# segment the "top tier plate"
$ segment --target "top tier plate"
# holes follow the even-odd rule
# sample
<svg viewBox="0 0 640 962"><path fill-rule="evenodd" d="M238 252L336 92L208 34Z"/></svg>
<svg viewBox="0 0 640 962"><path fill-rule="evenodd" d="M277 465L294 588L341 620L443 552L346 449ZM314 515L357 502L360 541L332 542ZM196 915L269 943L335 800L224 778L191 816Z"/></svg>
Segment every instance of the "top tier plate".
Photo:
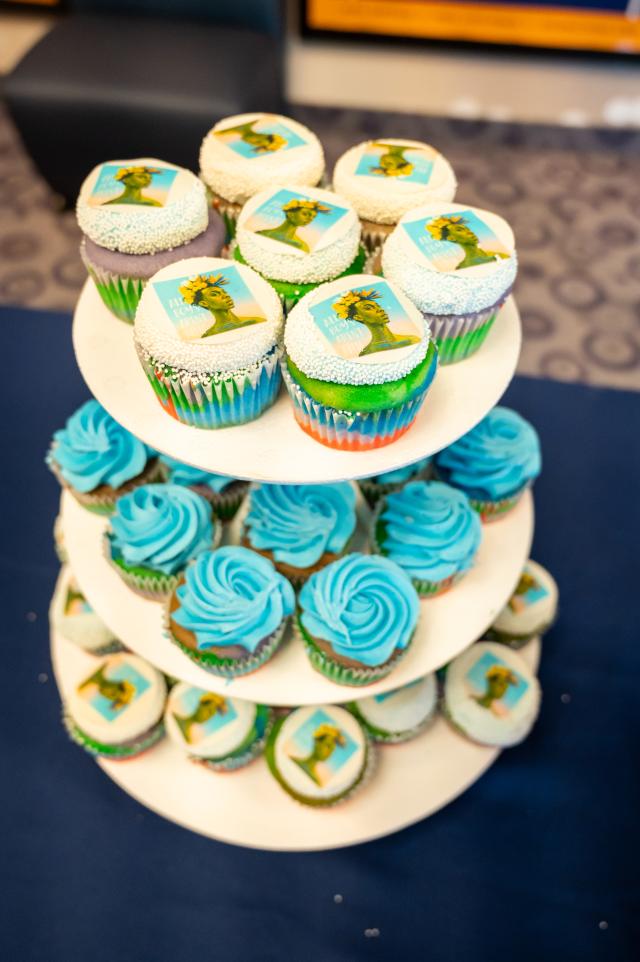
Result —
<svg viewBox="0 0 640 962"><path fill-rule="evenodd" d="M275 405L257 420L241 426L217 430L198 429L179 423L163 411L146 379L135 352L132 328L111 315L101 300L92 281L88 280L77 304L73 328L73 342L80 370L92 393L117 421L153 448L208 471L250 480L286 483L311 483L352 479L383 473L437 452L471 429L499 400L513 376L521 347L521 326L515 302L511 297L500 313L480 352L463 362L439 369L422 409L410 431L391 445L369 452L349 452L332 450L311 439L297 426L284 388Z"/></svg>

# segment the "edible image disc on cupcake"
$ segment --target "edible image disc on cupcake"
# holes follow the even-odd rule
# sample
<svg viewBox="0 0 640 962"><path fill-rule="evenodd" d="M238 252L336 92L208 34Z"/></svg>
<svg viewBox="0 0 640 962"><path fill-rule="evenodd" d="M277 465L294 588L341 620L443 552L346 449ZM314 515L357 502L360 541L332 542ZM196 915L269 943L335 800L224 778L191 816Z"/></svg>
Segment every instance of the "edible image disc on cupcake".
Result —
<svg viewBox="0 0 640 962"><path fill-rule="evenodd" d="M387 282L383 280L375 280L370 284L348 288L343 292L310 305L309 309L327 350L333 354L350 361L364 361L368 363L385 363L390 352L394 351L394 360L400 359L398 352L409 353L421 340L423 333L405 310Z"/></svg>
<svg viewBox="0 0 640 962"><path fill-rule="evenodd" d="M147 159L130 161L109 161L98 166L91 174L83 186L83 195L88 206L96 208L104 207L128 209L132 207L163 208L177 200L192 188L194 177L189 171Z"/></svg>
<svg viewBox="0 0 640 962"><path fill-rule="evenodd" d="M358 756L361 745L356 742L343 724L322 708L318 708L306 717L300 718L298 724L292 726L281 746L281 751L289 761L289 769L294 765L302 775L297 782L306 789L303 793L310 794L315 786L324 789L331 789L334 784L344 778L341 774L352 760L358 761Z"/></svg>
<svg viewBox="0 0 640 962"><path fill-rule="evenodd" d="M435 150L427 145L419 146L411 143L370 141L366 146L355 168L355 176L370 177L427 184L431 179L438 154Z"/></svg>
<svg viewBox="0 0 640 962"><path fill-rule="evenodd" d="M66 617L74 617L89 614L93 614L93 610L82 593L74 580L69 578L63 606L63 612Z"/></svg>
<svg viewBox="0 0 640 962"><path fill-rule="evenodd" d="M478 212L468 208L452 206L450 210L418 217L413 220L410 215L402 220L400 228L410 240L430 268L440 273L465 272L472 270L479 275L493 272L499 262L510 259L515 249L510 241L510 230L504 221L488 212Z"/></svg>
<svg viewBox="0 0 640 962"><path fill-rule="evenodd" d="M150 682L130 663L123 661L103 664L77 687L77 695L84 701L107 722L111 722L122 717L150 686Z"/></svg>
<svg viewBox="0 0 640 962"><path fill-rule="evenodd" d="M180 682L171 692L168 700L165 721L169 736L191 755L207 758L220 758L234 751L244 742L251 730L256 718L257 709L254 703L230 698Z"/></svg>
<svg viewBox="0 0 640 962"><path fill-rule="evenodd" d="M550 597L551 593L550 588L543 584L541 580L537 580L535 573L530 563L525 566L514 593L508 603L509 610L515 614L522 614L528 608Z"/></svg>
<svg viewBox="0 0 640 962"><path fill-rule="evenodd" d="M256 159L307 145L307 141L289 126L274 116L263 114L251 119L212 131L212 135L237 155L246 159Z"/></svg>
<svg viewBox="0 0 640 962"><path fill-rule="evenodd" d="M529 685L525 678L503 660L490 652L484 651L467 672L465 678L468 697L479 706L499 718L507 718L527 691Z"/></svg>
<svg viewBox="0 0 640 962"><path fill-rule="evenodd" d="M288 250L301 256L326 248L342 235L346 218L351 222L354 216L351 208L324 199L320 200L300 191L279 188L272 196L258 206L242 223L242 227L280 246L285 245Z"/></svg>
<svg viewBox="0 0 640 962"><path fill-rule="evenodd" d="M240 329L266 322L267 318L256 297L236 266L233 265L191 276L187 275L163 280L152 281L152 285L168 318L183 341L200 341L223 335L229 335L224 339L229 340Z"/></svg>

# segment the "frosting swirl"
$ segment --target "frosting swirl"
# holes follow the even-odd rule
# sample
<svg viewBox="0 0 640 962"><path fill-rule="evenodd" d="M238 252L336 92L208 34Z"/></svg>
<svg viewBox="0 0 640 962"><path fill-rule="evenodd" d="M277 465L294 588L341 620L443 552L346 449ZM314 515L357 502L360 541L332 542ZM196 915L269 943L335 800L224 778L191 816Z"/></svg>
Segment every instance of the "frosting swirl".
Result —
<svg viewBox="0 0 640 962"><path fill-rule="evenodd" d="M446 481L463 490L472 498L493 500L512 495L537 477L541 470L541 453L538 435L532 425L515 412L505 407L497 406L475 427L461 438L436 456L436 467L439 475Z"/></svg>
<svg viewBox="0 0 640 962"><path fill-rule="evenodd" d="M214 530L210 507L204 499L187 488L171 484L147 484L118 499L111 523L110 541L113 553L130 566L139 565L172 575L185 566L188 561L212 545Z"/></svg>
<svg viewBox="0 0 640 962"><path fill-rule="evenodd" d="M465 494L443 483L416 481L408 484L400 491L387 496L384 508L379 518L384 532L380 542L382 553L398 564L411 578L439 582L471 568L482 538L482 528L479 516L472 508Z"/></svg>
<svg viewBox="0 0 640 962"><path fill-rule="evenodd" d="M236 480L232 477L214 474L172 458L163 454L159 459L168 471L167 479L169 483L186 486L204 486L209 488L218 495Z"/></svg>
<svg viewBox="0 0 640 962"><path fill-rule="evenodd" d="M239 646L253 653L263 641L277 629L285 618L292 614L295 608L295 595L290 582L276 571L271 561L243 547L230 546L202 553L186 571L185 582L178 587L176 593L180 606L171 614L174 622L195 634L198 650Z"/></svg>
<svg viewBox="0 0 640 962"><path fill-rule="evenodd" d="M141 474L151 453L144 444L112 418L96 399L91 399L79 408L68 420L65 427L54 433L51 457L65 480L79 492L87 493L104 484L117 488Z"/></svg>
<svg viewBox="0 0 640 962"><path fill-rule="evenodd" d="M379 483L390 484L403 483L421 472L431 463L433 457L429 456L425 458L406 466L395 469L373 477L371 480Z"/></svg>
<svg viewBox="0 0 640 962"><path fill-rule="evenodd" d="M356 527L355 492L351 485L345 482L333 484L286 485L265 484L255 487L250 493L250 509L245 522L247 539L255 549L272 551L275 559L298 568L307 568L317 563L326 552L337 554L344 550Z"/></svg>
<svg viewBox="0 0 640 962"><path fill-rule="evenodd" d="M356 661L368 667L384 664L397 649L404 649L408 646L416 626L419 614L418 596L409 578L396 563L384 557L353 553L339 559L311 576L299 594L301 626L313 637L329 642L337 655Z"/></svg>

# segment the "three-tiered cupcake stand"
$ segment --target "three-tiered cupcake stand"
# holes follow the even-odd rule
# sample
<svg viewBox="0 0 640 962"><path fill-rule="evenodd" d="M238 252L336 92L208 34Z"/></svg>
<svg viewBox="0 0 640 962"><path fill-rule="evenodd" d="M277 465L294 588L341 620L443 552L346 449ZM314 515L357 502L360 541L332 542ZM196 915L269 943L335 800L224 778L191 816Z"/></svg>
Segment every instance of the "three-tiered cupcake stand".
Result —
<svg viewBox="0 0 640 962"><path fill-rule="evenodd" d="M73 324L73 342L80 369L95 398L126 428L158 451L213 472L250 480L293 484L349 480L380 474L439 451L473 427L497 403L514 374L521 343L520 321L514 299L507 301L480 352L461 363L439 369L424 406L411 430L390 446L367 452L344 452L326 448L305 435L294 421L291 405L284 391L274 406L254 423L217 431L198 430L175 421L160 409L136 356L131 328L113 318L88 280L79 299ZM293 802L271 777L262 758L234 774L216 774L192 763L166 739L146 754L125 763L99 759L98 764L122 788L144 805L176 823L213 838L256 848L279 850L327 849L358 843L389 834L432 814L466 790L494 761L500 752L470 743L438 717L426 733L407 743L380 749L375 777L348 802L320 812ZM420 622L411 650L389 677L362 690L339 686L312 670L301 644L290 636L274 658L256 673L230 681L213 676L188 659L164 634L162 604L141 598L129 590L103 557L102 544L106 520L83 509L67 492L62 497L62 530L71 571L92 608L124 644L167 674L203 688L273 706L338 703L394 689L444 665L480 637L511 596L529 553L533 531L533 501L528 493L508 516L483 528L483 540L475 567L454 589L440 597L423 602ZM96 663L92 657L52 632L52 660L62 696ZM532 667L538 666L539 642L534 640L521 652ZM233 523L226 534L227 541L238 537ZM69 569L62 569L61 580L69 577Z"/></svg>

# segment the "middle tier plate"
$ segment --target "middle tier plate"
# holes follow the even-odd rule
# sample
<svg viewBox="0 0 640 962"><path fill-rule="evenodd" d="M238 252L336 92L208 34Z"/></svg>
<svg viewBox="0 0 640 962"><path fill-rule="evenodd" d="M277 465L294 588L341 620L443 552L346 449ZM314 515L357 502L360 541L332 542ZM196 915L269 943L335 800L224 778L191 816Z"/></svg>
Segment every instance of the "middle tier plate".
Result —
<svg viewBox="0 0 640 962"><path fill-rule="evenodd" d="M482 635L505 604L513 591L529 554L533 531L533 500L529 492L508 516L483 528L483 539L475 567L458 585L440 597L423 601L420 621L410 651L390 676L372 685L356 689L335 684L311 668L301 641L289 635L275 656L255 673L229 681L208 673L189 660L167 637L163 624L163 604L141 598L128 588L104 557L102 543L107 520L87 511L66 491L62 498L63 534L70 566L84 595L100 617L128 648L151 662L167 674L209 690L272 705L339 703L351 700L356 695L378 694L408 683L442 666Z"/></svg>
<svg viewBox="0 0 640 962"><path fill-rule="evenodd" d="M457 364L440 368L413 427L393 444L366 453L331 450L307 436L296 424L291 403L283 387L275 405L257 420L241 426L216 430L198 429L178 422L162 410L152 391L136 355L131 327L112 316L101 300L92 281L87 281L79 300L74 317L73 342L80 370L92 393L117 421L153 448L211 472L257 481L299 483L328 482L376 475L413 462L446 447L477 424L499 400L513 377L520 351L521 327L514 299L510 296L477 354Z"/></svg>

